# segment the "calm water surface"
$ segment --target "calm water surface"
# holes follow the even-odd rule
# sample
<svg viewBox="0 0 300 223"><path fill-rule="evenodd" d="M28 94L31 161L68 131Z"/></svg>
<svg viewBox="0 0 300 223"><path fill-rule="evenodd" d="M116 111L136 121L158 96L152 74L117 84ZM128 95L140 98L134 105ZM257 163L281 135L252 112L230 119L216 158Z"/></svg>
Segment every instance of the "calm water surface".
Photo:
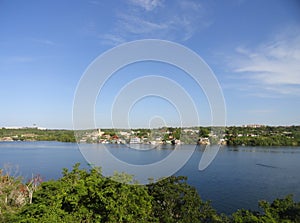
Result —
<svg viewBox="0 0 300 223"><path fill-rule="evenodd" d="M300 201L300 147L235 147L237 148L224 147L220 150L215 159L208 168L203 171L198 171L198 165L203 152L202 148L198 147L189 161L176 175L186 175L190 184L195 186L204 200L211 200L214 208L221 212L229 214L240 208L258 210L257 201L264 199L270 201L278 197L282 197L290 193L294 194L295 200ZM49 142L0 142L0 168L7 164L18 167L18 174L28 179L33 174L41 174L45 180L54 179L61 177L62 168L71 168L75 163L79 162L84 169L89 167L80 152L77 144L71 143ZM123 146L113 145L109 145L111 152L120 159L135 164L144 164L159 160L167 156L172 150L171 146L161 150L155 150L141 151L129 149ZM94 147L98 145L90 145Z"/></svg>

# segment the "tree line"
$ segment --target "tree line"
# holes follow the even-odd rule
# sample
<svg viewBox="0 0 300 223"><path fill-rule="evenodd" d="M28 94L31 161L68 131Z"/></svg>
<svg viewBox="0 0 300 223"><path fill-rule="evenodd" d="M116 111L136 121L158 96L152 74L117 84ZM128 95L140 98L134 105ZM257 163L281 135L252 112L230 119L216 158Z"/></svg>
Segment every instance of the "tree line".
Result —
<svg viewBox="0 0 300 223"><path fill-rule="evenodd" d="M40 176L34 176L26 183L22 183L21 178L16 178L1 170L0 175L0 222L34 222L83 222L87 223L92 222L183 222L190 222L194 223L201 222L268 222L300 222L300 203L294 202L291 195L281 199L277 199L270 203L262 200L259 204L262 211L258 212L241 209L230 215L220 214L211 206L210 202L202 200L194 187L187 184L187 178L182 176L173 176L145 185L136 185L133 176L123 173L117 173L111 177L103 177L99 168L93 168L89 170L80 169L80 164L75 164L72 170L63 169L63 175L60 179L41 182Z"/></svg>
<svg viewBox="0 0 300 223"><path fill-rule="evenodd" d="M74 131L70 130L52 129L41 130L36 128L31 128L11 129L1 128L0 131L0 139L4 137L10 137L12 140L17 141L50 141L71 142L76 142L75 136L74 135Z"/></svg>
<svg viewBox="0 0 300 223"><path fill-rule="evenodd" d="M250 127L228 126L230 127L221 128L225 144L231 146L239 146L243 145L248 146L300 146L300 126L270 126ZM0 131L0 140L5 137L9 137L13 140L17 140L24 141L22 140L48 141L77 142L73 130L57 130L51 129L41 130L36 128L8 129L2 128ZM209 138L213 140L214 131L217 131L218 127L191 127L197 130L198 134L187 133L183 135L185 139L189 144L196 144L199 139L204 138ZM163 135L163 140L174 139L181 139L182 135L182 128L175 128L168 127L164 128L169 133ZM155 131L148 129L136 129L136 136L141 137L148 137L150 133L155 137ZM115 130L111 129L102 130L111 136L115 136L117 134ZM80 135L80 130L75 133ZM90 130L88 131L92 132L95 130Z"/></svg>
<svg viewBox="0 0 300 223"><path fill-rule="evenodd" d="M252 127L237 127L233 126L231 127L227 127L225 137L227 145L234 146L244 145L247 146L300 146L300 126L263 126L254 128Z"/></svg>

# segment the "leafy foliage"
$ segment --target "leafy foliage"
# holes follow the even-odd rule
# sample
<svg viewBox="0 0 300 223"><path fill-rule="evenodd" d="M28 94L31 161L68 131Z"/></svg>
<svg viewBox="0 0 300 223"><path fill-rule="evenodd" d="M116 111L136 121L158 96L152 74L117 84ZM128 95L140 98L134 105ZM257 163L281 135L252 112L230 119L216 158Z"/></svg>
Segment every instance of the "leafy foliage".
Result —
<svg viewBox="0 0 300 223"><path fill-rule="evenodd" d="M257 128L251 127L239 127L233 126L231 127L227 127L226 132L226 137L227 145L234 146L242 145L249 146L300 146L300 126L269 126L255 127Z"/></svg>
<svg viewBox="0 0 300 223"><path fill-rule="evenodd" d="M148 187L149 193L153 198L153 210L154 214L159 220L159 222L194 222L192 223L201 222L212 222L210 221L218 222L218 220L221 220L217 215L215 210L211 206L209 202L205 202L201 200L195 188L192 187L186 183L187 178L182 176L176 177L172 176L155 183L149 184Z"/></svg>
<svg viewBox="0 0 300 223"><path fill-rule="evenodd" d="M262 213L257 212L253 212L246 210L240 210L233 214L233 222L239 223L240 222L276 222L284 222L289 223L296 222L300 222L300 203L294 203L292 195L289 195L282 199L278 199L274 200L271 204L269 202L265 201L260 201L259 204L263 211Z"/></svg>
<svg viewBox="0 0 300 223"><path fill-rule="evenodd" d="M79 168L79 164L75 164L72 170L64 169L62 178L56 181L52 180L39 184L40 180L39 176L33 178L28 183L23 184L20 178L10 176L1 170L0 179L0 222L18 222L22 223L47 222L57 222L61 223L70 222L80 222L84 223L99 222L183 222L234 222L300 222L300 203L295 203L291 195L281 199L277 199L270 203L262 200L259 204L263 212L254 212L247 210L239 210L230 216L220 215L212 208L209 202L202 201L196 190L186 183L187 178L182 176L178 177L173 176L145 186L136 185L132 176L122 173L117 173L110 178L101 175L101 169L94 168L88 171ZM32 203L30 203L29 191L25 188L30 188L32 192ZM20 202L20 194L24 197L22 197L24 202Z"/></svg>
<svg viewBox="0 0 300 223"><path fill-rule="evenodd" d="M165 127L154 130L146 129L134 129L135 136L142 138L148 138L152 140L164 133L163 140L165 141L173 139L179 139L187 143L195 144L199 138L208 138L210 134L220 132L217 136L221 135L225 132L224 138L225 137L227 145L232 146L237 146L241 145L250 146L300 146L300 126L271 126L249 127L242 127L232 126L224 128L222 127L198 127L199 131L198 134L184 133L181 128ZM76 141L73 130L41 130L36 128L8 129L2 128L0 131L0 140L8 137L12 140L22 140L53 141L72 142ZM102 138L109 136L112 137L116 137L119 130L111 129L102 129L103 133ZM78 139L82 138L86 134L92 134L95 130L92 129L88 130L78 130L75 132ZM210 137L210 141L213 143L215 139L218 144L220 139L218 138ZM93 140L88 137L87 143L97 142L98 139Z"/></svg>
<svg viewBox="0 0 300 223"><path fill-rule="evenodd" d="M10 216L19 211L19 209L28 203L31 203L33 193L35 192L41 181L40 176L32 176L32 179L25 184L22 183L22 178L16 175L18 171L12 167L14 166L9 165L5 165L4 170L0 169L0 222L5 222L6 217Z"/></svg>
<svg viewBox="0 0 300 223"><path fill-rule="evenodd" d="M45 129L47 130L42 130L35 128L10 129L0 128L0 139L3 137L10 137L14 140L19 140L23 141L26 140L33 141L31 140L42 141L52 141L71 142L76 142L74 134L74 131L70 130L54 130Z"/></svg>
<svg viewBox="0 0 300 223"><path fill-rule="evenodd" d="M151 216L152 209L151 204L152 197L147 192L146 188L142 186L130 185L114 181L102 176L97 169L93 169L89 172L79 169L79 164L76 164L71 172L64 168L62 178L57 181L51 181L43 183L40 188L33 196L33 203L23 208L13 221L22 222L76 222L136 222L140 221L145 222L151 222L154 220Z"/></svg>

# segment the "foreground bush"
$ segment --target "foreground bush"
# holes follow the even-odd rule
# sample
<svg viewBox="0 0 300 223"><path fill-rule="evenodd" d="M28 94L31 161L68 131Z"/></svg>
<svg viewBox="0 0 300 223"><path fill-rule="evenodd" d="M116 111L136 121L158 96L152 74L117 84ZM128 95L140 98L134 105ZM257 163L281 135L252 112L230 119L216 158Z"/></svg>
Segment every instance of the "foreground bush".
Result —
<svg viewBox="0 0 300 223"><path fill-rule="evenodd" d="M71 171L64 169L62 178L56 181L43 182L38 189L33 195L32 204L28 204L21 208L17 213L12 213L4 219L8 222L115 222L201 222L201 219L211 218L215 212L208 203L203 202L195 189L186 184L186 178L182 177L171 177L154 184L146 186L123 184L101 175L99 170L95 169L88 171L80 169L77 163ZM117 174L112 178L118 178L118 181L133 183L132 177L125 174Z"/></svg>
<svg viewBox="0 0 300 223"><path fill-rule="evenodd" d="M76 164L71 171L64 169L62 178L56 181L43 182L39 186L32 181L23 185L19 178L9 177L9 185L7 182L7 175L0 174L0 209L0 222L46 222L80 222L84 223L97 222L187 222L195 223L196 222L300 222L300 204L293 201L292 196L288 196L283 199L277 199L271 204L265 201L260 201L260 206L263 211L260 213L247 210L239 210L231 216L219 215L211 206L209 202L205 202L201 200L195 188L192 187L186 183L186 177L170 177L157 182L144 186L134 185L133 177L125 174L114 174L113 179L102 176L100 169L92 169L89 171L79 169L79 164ZM27 187L31 189L23 194L23 203L16 203L21 188ZM119 183L117 182L126 182L132 184Z"/></svg>
<svg viewBox="0 0 300 223"><path fill-rule="evenodd" d="M295 203L291 195L289 195L283 199L278 199L274 200L271 204L265 201L260 201L259 204L260 208L264 211L262 213L258 212L250 212L252 211L242 209L233 214L233 222L247 222L251 223L260 222L283 222L287 223L300 222L300 203Z"/></svg>
<svg viewBox="0 0 300 223"><path fill-rule="evenodd" d="M152 212L152 198L147 192L146 188L144 187L118 183L100 175L97 169L93 169L89 172L79 169L78 163L70 172L66 169L64 169L62 178L56 181L50 181L42 183L40 187L33 196L33 204L24 206L17 215L13 216L9 221L16 222L140 222L149 222L153 221Z"/></svg>

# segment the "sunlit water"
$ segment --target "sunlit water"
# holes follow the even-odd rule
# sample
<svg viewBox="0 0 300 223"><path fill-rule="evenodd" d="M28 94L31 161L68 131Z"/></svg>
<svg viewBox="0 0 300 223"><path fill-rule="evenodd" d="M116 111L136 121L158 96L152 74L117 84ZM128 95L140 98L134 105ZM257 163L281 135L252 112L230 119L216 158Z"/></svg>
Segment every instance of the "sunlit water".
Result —
<svg viewBox="0 0 300 223"><path fill-rule="evenodd" d="M271 201L278 197L282 197L288 194L294 194L295 200L300 201L300 147L223 147L219 152L213 162L203 171L198 171L198 165L203 152L203 148L197 147L194 153L190 159L182 169L175 174L188 176L188 182L192 185L196 187L203 200L211 200L213 206L217 211L229 214L240 208L258 210L258 201L263 199ZM71 168L75 163L79 162L83 168L90 168L88 164L83 157L79 149L77 144L71 143L49 142L0 142L0 169L8 165L16 167L12 174L23 176L25 178L30 178L32 174L41 174L45 180L60 178L61 174L62 168ZM172 146L167 146L163 149L141 150L130 149L119 145L106 145L114 156L122 160L130 163L139 165L151 163L159 160L167 156L172 150ZM97 145L87 145L85 146L97 147ZM185 146L185 149L189 147L193 150L194 147Z"/></svg>

